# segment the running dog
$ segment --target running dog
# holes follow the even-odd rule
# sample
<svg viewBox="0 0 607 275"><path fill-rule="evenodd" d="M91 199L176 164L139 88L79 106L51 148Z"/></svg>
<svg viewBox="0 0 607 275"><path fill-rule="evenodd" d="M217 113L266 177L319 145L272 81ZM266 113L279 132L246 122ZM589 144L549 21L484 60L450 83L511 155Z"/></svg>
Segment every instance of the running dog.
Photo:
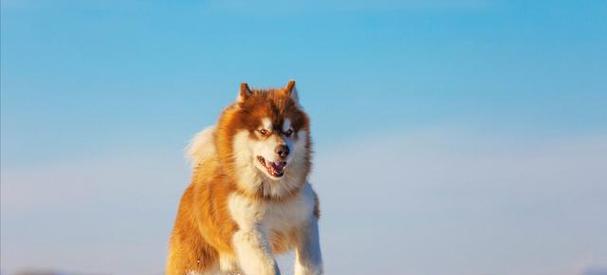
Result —
<svg viewBox="0 0 607 275"><path fill-rule="evenodd" d="M252 89L245 83L241 84L237 100L223 111L216 125L206 129L196 135L187 151L194 167L191 183L183 195L170 239L166 275L223 274L272 275L280 274L274 255L295 250L295 275L318 275L323 273L318 227L319 211L319 199L308 180L311 167L312 144L310 134L310 120L300 104L294 81L289 81L286 87L271 89Z"/></svg>

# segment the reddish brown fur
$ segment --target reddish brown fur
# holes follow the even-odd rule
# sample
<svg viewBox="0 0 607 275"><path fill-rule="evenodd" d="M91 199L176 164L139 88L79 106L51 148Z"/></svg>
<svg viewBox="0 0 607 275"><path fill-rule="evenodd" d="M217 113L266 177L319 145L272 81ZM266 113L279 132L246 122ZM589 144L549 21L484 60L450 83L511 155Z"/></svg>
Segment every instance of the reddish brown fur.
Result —
<svg viewBox="0 0 607 275"><path fill-rule="evenodd" d="M307 116L298 106L291 96L293 86L290 82L286 89L250 90L245 84L241 89L241 98L246 99L229 106L221 115L217 124L214 137L217 154L201 163L194 169L192 181L182 197L175 224L170 240L169 254L166 270L166 275L183 275L190 271L206 271L218 265L218 254L235 255L231 240L238 227L230 215L227 204L228 198L234 191L257 200L287 200L297 193L303 184L310 170L310 153L305 156L305 165L300 186L281 197L265 197L262 189L252 193L239 187L235 171L233 148L233 137L239 130L248 129L251 138L260 138L256 133L262 118L270 117L275 125L282 125L284 119L289 118L296 133L303 128L308 134L307 152L310 152L309 120ZM285 244L286 240L295 236L294 232L286 235L272 235L270 239L274 250L281 252L287 249ZM315 210L315 215L318 216L318 201Z"/></svg>

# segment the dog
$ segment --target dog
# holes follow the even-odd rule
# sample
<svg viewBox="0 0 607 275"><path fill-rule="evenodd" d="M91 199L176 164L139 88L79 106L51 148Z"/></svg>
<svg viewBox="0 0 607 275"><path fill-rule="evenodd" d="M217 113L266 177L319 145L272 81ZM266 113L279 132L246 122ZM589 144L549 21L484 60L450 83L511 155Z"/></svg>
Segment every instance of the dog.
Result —
<svg viewBox="0 0 607 275"><path fill-rule="evenodd" d="M323 269L318 227L319 213L319 198L308 181L311 166L312 144L310 130L310 119L300 105L295 81L289 81L285 87L272 89L251 89L248 84L242 82L237 99L222 112L217 123L197 134L188 149L193 168L192 181L181 199L173 230L170 237L166 275L223 274L268 275L280 274L274 255L295 251L294 271L296 275L323 275Z"/></svg>

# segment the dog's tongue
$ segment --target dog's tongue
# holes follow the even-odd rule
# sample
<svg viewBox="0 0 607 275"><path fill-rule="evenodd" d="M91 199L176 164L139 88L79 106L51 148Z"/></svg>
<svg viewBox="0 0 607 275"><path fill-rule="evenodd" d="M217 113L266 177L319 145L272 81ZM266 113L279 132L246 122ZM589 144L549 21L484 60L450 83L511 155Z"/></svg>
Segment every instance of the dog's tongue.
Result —
<svg viewBox="0 0 607 275"><path fill-rule="evenodd" d="M279 171L279 172L283 170L285 166L285 163L280 161L275 161L277 162L272 162L271 165L274 170Z"/></svg>

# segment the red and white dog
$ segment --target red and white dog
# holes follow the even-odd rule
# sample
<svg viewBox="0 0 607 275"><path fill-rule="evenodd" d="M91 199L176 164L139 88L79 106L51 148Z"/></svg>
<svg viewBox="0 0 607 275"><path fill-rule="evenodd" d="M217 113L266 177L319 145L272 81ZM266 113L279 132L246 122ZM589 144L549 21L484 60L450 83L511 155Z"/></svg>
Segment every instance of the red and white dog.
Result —
<svg viewBox="0 0 607 275"><path fill-rule="evenodd" d="M280 274L274 255L295 250L295 275L323 274L318 232L319 202L316 194L307 180L311 166L310 120L299 104L294 80L283 88L262 90L252 89L245 83L241 84L237 101L224 110L215 126L205 129L195 137L188 151L194 165L192 182L182 197L170 242L166 275L217 274L272 275Z"/></svg>

